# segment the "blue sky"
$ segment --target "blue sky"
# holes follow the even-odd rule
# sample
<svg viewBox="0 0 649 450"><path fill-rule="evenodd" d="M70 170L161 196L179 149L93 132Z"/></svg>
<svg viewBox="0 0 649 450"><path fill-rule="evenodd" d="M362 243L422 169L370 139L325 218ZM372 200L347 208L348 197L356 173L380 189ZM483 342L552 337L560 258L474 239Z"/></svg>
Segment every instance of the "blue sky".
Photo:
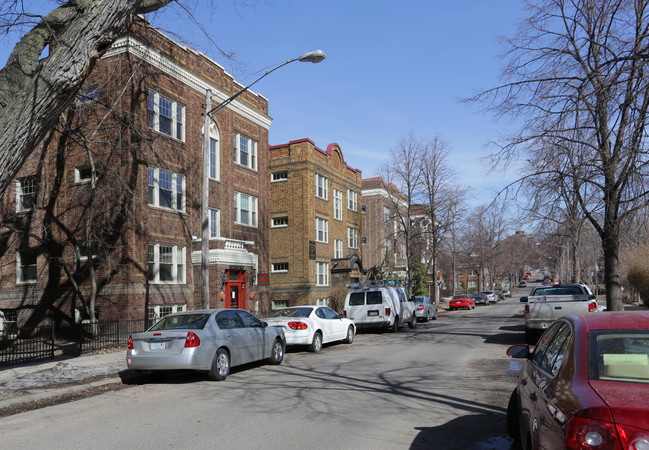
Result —
<svg viewBox="0 0 649 450"><path fill-rule="evenodd" d="M189 45L211 57L245 85L257 78L263 68L273 66L313 49L322 49L327 55L326 60L318 64L293 62L263 79L252 89L268 98L270 114L274 119L270 129L270 145L281 144L295 139L310 138L323 150L332 142L338 143L348 164L362 171L365 178L377 176L377 169L401 137L411 132L423 138L439 134L451 148L450 164L458 174L458 183L473 187L472 204L489 203L493 193L515 178L515 173L490 171L482 158L491 151L485 146L507 132L508 124L458 101L482 89L495 86L503 63L500 57L505 49L497 37L513 35L523 15L523 0L466 0L462 2L435 0L259 0L251 6L230 0L214 1L213 9L205 9L207 1L194 1L194 16L222 50L234 53L237 64L224 58L177 5L148 16L149 20L177 40L183 39ZM16 36L0 39L0 58L4 64ZM32 1L50 10L55 2Z"/></svg>

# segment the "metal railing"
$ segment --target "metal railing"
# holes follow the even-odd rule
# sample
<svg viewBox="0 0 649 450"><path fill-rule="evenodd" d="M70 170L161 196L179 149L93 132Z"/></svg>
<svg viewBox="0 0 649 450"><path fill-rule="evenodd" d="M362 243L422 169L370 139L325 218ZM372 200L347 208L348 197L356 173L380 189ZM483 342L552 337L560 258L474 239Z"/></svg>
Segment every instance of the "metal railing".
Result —
<svg viewBox="0 0 649 450"><path fill-rule="evenodd" d="M6 328L0 332L0 365L7 365L24 363L54 357L54 351L55 329L54 324L45 326L15 328L17 329Z"/></svg>

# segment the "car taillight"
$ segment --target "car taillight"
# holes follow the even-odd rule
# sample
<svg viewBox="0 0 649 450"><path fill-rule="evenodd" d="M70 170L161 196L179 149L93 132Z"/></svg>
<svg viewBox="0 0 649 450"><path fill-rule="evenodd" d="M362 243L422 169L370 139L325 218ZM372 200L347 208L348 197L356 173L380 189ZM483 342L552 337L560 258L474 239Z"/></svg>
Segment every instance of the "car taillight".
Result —
<svg viewBox="0 0 649 450"><path fill-rule="evenodd" d="M418 305L420 306L416 309L419 311L423 311L424 309L424 305Z"/></svg>
<svg viewBox="0 0 649 450"><path fill-rule="evenodd" d="M302 322L289 322L288 325L289 328L293 330L304 330L308 329L308 327L306 323Z"/></svg>
<svg viewBox="0 0 649 450"><path fill-rule="evenodd" d="M200 338L193 332L188 332L185 342L185 347L196 347L200 346Z"/></svg>
<svg viewBox="0 0 649 450"><path fill-rule="evenodd" d="M598 307L597 303L595 302L590 302L589 305L588 310L589 312L593 312L597 311Z"/></svg>
<svg viewBox="0 0 649 450"><path fill-rule="evenodd" d="M565 441L566 449L575 450L595 449L608 450L623 450L615 425L612 423L581 417L573 417L570 421L567 429Z"/></svg>
<svg viewBox="0 0 649 450"><path fill-rule="evenodd" d="M391 312L391 309L389 308L385 308L385 316L390 316Z"/></svg>
<svg viewBox="0 0 649 450"><path fill-rule="evenodd" d="M525 314L529 314L530 311L529 306L527 303L525 306Z"/></svg>
<svg viewBox="0 0 649 450"><path fill-rule="evenodd" d="M625 425L621 425L617 424L617 430L624 449L641 450L649 449L649 432Z"/></svg>
<svg viewBox="0 0 649 450"><path fill-rule="evenodd" d="M134 349L133 344L133 340L131 335L130 334L128 341L128 349Z"/></svg>
<svg viewBox="0 0 649 450"><path fill-rule="evenodd" d="M347 312L345 309L343 312L344 317L347 318Z"/></svg>

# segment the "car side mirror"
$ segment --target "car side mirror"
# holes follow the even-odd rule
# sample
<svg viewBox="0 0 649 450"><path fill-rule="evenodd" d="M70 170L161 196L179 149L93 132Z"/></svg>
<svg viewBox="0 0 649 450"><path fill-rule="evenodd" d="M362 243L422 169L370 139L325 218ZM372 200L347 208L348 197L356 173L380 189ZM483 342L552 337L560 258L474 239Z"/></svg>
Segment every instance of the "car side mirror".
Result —
<svg viewBox="0 0 649 450"><path fill-rule="evenodd" d="M517 344L509 347L506 351L506 355L511 358L528 358L530 354L530 349L529 345L525 344Z"/></svg>
<svg viewBox="0 0 649 450"><path fill-rule="evenodd" d="M526 296L524 296L520 298L520 302L528 302L528 297Z"/></svg>
<svg viewBox="0 0 649 450"><path fill-rule="evenodd" d="M263 321L261 323L261 327L264 328L268 327L269 326L267 322Z"/></svg>
<svg viewBox="0 0 649 450"><path fill-rule="evenodd" d="M598 297L594 294L590 294L592 295L589 295L588 299L591 300L596 300L597 298Z"/></svg>

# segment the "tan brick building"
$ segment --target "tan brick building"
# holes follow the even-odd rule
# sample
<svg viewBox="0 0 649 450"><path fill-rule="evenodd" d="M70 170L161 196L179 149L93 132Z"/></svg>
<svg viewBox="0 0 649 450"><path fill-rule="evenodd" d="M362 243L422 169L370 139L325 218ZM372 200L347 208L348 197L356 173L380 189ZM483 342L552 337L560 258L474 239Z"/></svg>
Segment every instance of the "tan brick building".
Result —
<svg viewBox="0 0 649 450"><path fill-rule="evenodd" d="M200 307L202 133L207 89L212 90L214 106L243 88L220 66L202 54L176 43L138 20L128 33L118 39L97 65L79 98L21 170L15 181L15 192L8 191L0 204L0 309L9 319L24 324L75 322L85 310L82 300L90 299L92 266L97 284L96 310L100 319L138 319L163 315L172 311ZM268 131L270 124L267 99L252 92L247 92L214 116L210 131L209 227L210 306L267 310L269 302L267 285L257 283L258 278L265 281L268 270ZM91 202L92 163L97 171L95 195Z"/></svg>
<svg viewBox="0 0 649 450"><path fill-rule="evenodd" d="M274 308L297 305L314 304L328 304L334 290L348 282L360 280L362 267L360 238L361 234L361 171L347 166L339 144L330 144L325 151L320 150L309 138L269 147L270 197L270 283L271 300Z"/></svg>

